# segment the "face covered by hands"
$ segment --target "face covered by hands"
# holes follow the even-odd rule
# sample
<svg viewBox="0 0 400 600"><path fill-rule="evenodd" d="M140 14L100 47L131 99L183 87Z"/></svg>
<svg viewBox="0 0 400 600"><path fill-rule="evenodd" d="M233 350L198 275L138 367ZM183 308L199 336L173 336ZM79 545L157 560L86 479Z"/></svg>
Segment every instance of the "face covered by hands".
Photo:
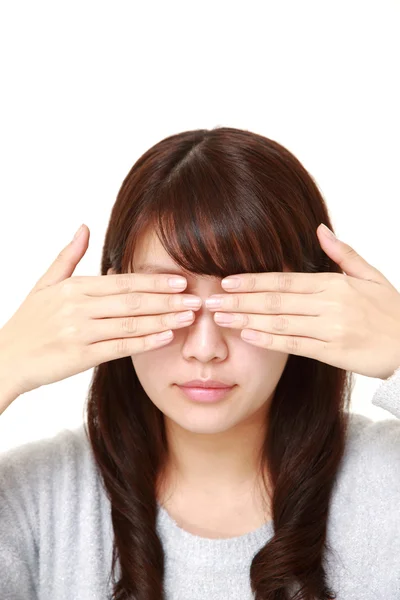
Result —
<svg viewBox="0 0 400 600"><path fill-rule="evenodd" d="M330 365L370 377L388 379L400 364L400 294L382 273L367 262L351 247L335 237L329 237L321 223L317 230L319 241L323 250L347 274L333 273L303 273L283 272L238 274L222 280L221 285L229 293L210 296L206 301L206 307L215 312L214 321L220 326L242 329L241 336L245 341L267 349L313 358ZM229 287L227 281L237 280L238 286Z"/></svg>

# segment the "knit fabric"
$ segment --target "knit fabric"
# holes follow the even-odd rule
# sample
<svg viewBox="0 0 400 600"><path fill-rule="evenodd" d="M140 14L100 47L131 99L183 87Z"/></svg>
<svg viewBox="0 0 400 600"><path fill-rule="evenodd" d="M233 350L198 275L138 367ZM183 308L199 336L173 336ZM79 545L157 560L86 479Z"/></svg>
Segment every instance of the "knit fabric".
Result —
<svg viewBox="0 0 400 600"><path fill-rule="evenodd" d="M52 437L24 444L0 453L0 600L108 600L113 590L110 579L113 535L110 506L82 424L74 430L65 429ZM345 454L336 478L328 518L327 542L332 550L326 554L325 563L329 587L337 594L337 600L395 600L400 596L400 366L389 379L380 382L371 403L389 412L388 419L375 422L360 414L351 413ZM194 535L180 528L163 507L158 505L157 532L162 542L165 555L164 587L166 600L252 600L249 571L252 558L274 535L273 520L258 529L237 537L224 539L208 539Z"/></svg>

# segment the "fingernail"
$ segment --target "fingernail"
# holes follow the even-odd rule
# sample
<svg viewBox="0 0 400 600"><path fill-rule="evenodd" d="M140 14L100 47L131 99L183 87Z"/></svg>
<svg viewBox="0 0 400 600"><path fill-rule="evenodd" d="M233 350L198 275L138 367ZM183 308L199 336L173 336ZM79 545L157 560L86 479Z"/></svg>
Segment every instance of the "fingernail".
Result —
<svg viewBox="0 0 400 600"><path fill-rule="evenodd" d="M184 298L182 301L183 304L188 307L195 308L200 307L202 302L200 298Z"/></svg>
<svg viewBox="0 0 400 600"><path fill-rule="evenodd" d="M221 284L222 286L228 289L228 288L231 289L239 287L240 281L240 279L238 278L229 278L221 280Z"/></svg>
<svg viewBox="0 0 400 600"><path fill-rule="evenodd" d="M82 224L75 234L73 240L75 240L80 236L83 231L84 227L84 225Z"/></svg>
<svg viewBox="0 0 400 600"><path fill-rule="evenodd" d="M222 304L222 299L218 298L207 298L205 302L207 308L209 308L220 307Z"/></svg>
<svg viewBox="0 0 400 600"><path fill-rule="evenodd" d="M337 239L333 232L327 227L323 224L322 223L322 228L321 228L324 235L325 235L330 239L335 240Z"/></svg>
<svg viewBox="0 0 400 600"><path fill-rule="evenodd" d="M187 282L185 278L182 278L179 277L175 278L169 278L168 281L170 287L175 288L180 288L185 287Z"/></svg>

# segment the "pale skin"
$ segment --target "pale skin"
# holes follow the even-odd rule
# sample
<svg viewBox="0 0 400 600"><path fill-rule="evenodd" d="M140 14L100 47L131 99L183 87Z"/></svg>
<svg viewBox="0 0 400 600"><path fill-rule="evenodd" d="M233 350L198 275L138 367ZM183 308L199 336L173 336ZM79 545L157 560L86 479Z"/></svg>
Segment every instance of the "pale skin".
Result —
<svg viewBox="0 0 400 600"><path fill-rule="evenodd" d="M220 327L215 321L213 314L204 304L207 297L224 291L218 278L196 276L184 273L189 283L183 292L198 296L202 303L200 309L194 309L194 318L188 326L174 331L174 339L164 347L131 357L133 365L144 389L151 400L164 414L171 459L163 488L159 493L159 500L181 527L195 534L210 538L233 537L255 529L271 519L268 497L256 475L257 456L265 433L264 422L275 390L289 357L288 353L274 352L251 345L240 338L240 330ZM201 377L224 380L237 384L235 391L221 403L207 405L194 403L182 395L174 384ZM138 242L133 260L133 272L140 272L144 263L159 266L159 272L183 274L180 268L166 252L157 236L149 232Z"/></svg>

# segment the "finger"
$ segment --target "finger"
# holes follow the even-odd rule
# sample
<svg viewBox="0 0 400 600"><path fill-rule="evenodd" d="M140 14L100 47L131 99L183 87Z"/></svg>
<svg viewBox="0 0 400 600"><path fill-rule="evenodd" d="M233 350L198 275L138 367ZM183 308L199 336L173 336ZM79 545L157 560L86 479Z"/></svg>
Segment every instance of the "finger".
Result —
<svg viewBox="0 0 400 600"><path fill-rule="evenodd" d="M184 311L186 312L164 314L153 316L129 316L121 318L95 319L90 320L88 324L80 334L83 338L84 343L91 344L102 341L123 338L143 336L165 331L171 329L176 329L184 327L192 323L194 319L194 311Z"/></svg>
<svg viewBox="0 0 400 600"><path fill-rule="evenodd" d="M61 251L47 270L43 275L36 283L33 289L38 290L61 282L71 277L75 269L87 250L90 236L90 232L87 226L83 225L79 236L75 238L65 247Z"/></svg>
<svg viewBox="0 0 400 600"><path fill-rule="evenodd" d="M244 329L241 333L241 338L247 342L266 349L311 358L329 364L328 352L330 347L328 343L326 342L307 337L275 335L268 333L248 329ZM256 337L250 339L246 338L249 332Z"/></svg>
<svg viewBox="0 0 400 600"><path fill-rule="evenodd" d="M269 292L261 292L257 293L243 293L224 295L215 295L206 300L206 306L211 311L217 310L221 311L269 314L293 314L314 316L318 316L323 312L324 304L321 293L297 294ZM219 306L214 305L210 305L209 300L216 298L221 301Z"/></svg>
<svg viewBox="0 0 400 600"><path fill-rule="evenodd" d="M221 281L221 286L228 291L237 292L260 292L264 291L277 292L314 293L325 290L329 279L342 278L345 276L339 273L322 273L270 272L265 273L246 273L230 276ZM225 286L225 282L231 278L238 279L239 285L234 288L229 288Z"/></svg>
<svg viewBox="0 0 400 600"><path fill-rule="evenodd" d="M201 299L193 295L187 294L173 294L151 293L135 291L131 293L98 297L93 297L83 296L82 303L86 315L93 319L116 317L125 317L141 315L150 315L188 310L198 310L201 306Z"/></svg>
<svg viewBox="0 0 400 600"><path fill-rule="evenodd" d="M271 316L267 315L236 313L215 313L214 318L216 323L222 327L231 327L237 329L252 329L271 334L310 337L324 342L332 341L332 337L329 331L329 321L325 320L321 317L311 316L275 315ZM226 317L233 318L233 320L226 321Z"/></svg>
<svg viewBox="0 0 400 600"><path fill-rule="evenodd" d="M99 364L113 360L135 355L141 353L161 347L171 342L174 338L174 332L170 330L155 334L136 337L127 337L97 342L86 346L88 356L92 364Z"/></svg>
<svg viewBox="0 0 400 600"><path fill-rule="evenodd" d="M322 225L317 230L320 241L324 250L339 266L347 275L361 280L374 282L380 284L385 284L393 287L386 277L376 268L365 260L352 246L336 238L332 241L324 236Z"/></svg>
<svg viewBox="0 0 400 600"><path fill-rule="evenodd" d="M124 294L132 292L172 293L181 292L186 288L187 284L186 278L177 277L176 275L133 273L125 273L123 274L114 274L99 276L93 276L89 277L85 276L80 277L78 276L71 279L73 283L81 288L81 293L90 296L106 296L114 294ZM170 281L184 279L184 284L180 287L170 287Z"/></svg>

